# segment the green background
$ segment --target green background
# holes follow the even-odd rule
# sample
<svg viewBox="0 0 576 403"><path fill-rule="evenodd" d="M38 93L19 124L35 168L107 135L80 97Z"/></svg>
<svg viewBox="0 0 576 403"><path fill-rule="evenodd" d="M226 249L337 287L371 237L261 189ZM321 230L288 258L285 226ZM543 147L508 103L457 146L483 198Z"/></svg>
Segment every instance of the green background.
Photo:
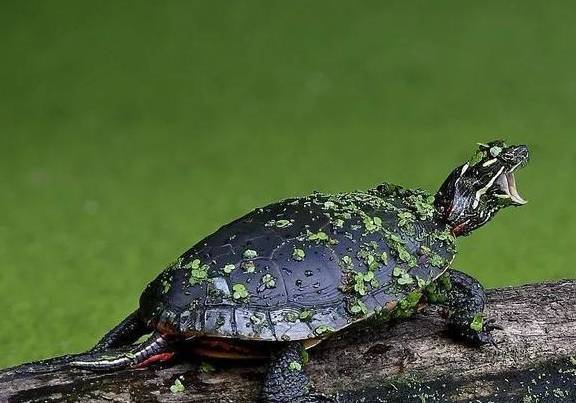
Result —
<svg viewBox="0 0 576 403"><path fill-rule="evenodd" d="M0 315L0 366L86 349L137 305L140 291L168 262L205 235L248 210L288 196L306 194L314 190L333 192L370 187L383 181L434 190L456 165L470 156L477 142L503 137L514 143L528 143L532 151L532 163L518 175L519 190L530 202L525 208L505 210L489 225L461 242L456 264L491 287L575 276L574 199L576 100L576 9L573 2L506 1L482 2L293 1L285 2L105 1L101 2L7 1L0 4Z"/></svg>

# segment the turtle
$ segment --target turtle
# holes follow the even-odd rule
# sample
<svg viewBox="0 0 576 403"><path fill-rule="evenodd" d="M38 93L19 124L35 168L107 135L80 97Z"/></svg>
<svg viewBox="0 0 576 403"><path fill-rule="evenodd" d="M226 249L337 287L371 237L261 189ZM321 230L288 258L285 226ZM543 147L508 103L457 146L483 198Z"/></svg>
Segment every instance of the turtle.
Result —
<svg viewBox="0 0 576 403"><path fill-rule="evenodd" d="M502 139L479 144L472 158L452 171L435 194L385 183L364 191L329 194L316 192L307 196L286 199L254 210L219 229L190 248L164 269L143 291L138 308L104 336L90 351L70 363L75 367L99 371L109 371L146 366L154 362L168 360L185 344L202 356L227 358L244 358L264 351L269 352L269 366L263 381L261 400L265 402L312 402L331 401L329 397L316 393L305 371L307 350L345 328L361 322L373 327L389 320L411 316L422 303L441 304L448 310L448 329L454 337L476 347L495 342L491 332L501 327L484 316L486 293L478 281L451 266L456 252L456 239L486 224L501 208L526 204L517 189L514 172L528 163L529 151L526 145L507 145ZM124 346L131 346L130 353L113 352ZM148 338L138 344L138 339L148 334Z"/></svg>

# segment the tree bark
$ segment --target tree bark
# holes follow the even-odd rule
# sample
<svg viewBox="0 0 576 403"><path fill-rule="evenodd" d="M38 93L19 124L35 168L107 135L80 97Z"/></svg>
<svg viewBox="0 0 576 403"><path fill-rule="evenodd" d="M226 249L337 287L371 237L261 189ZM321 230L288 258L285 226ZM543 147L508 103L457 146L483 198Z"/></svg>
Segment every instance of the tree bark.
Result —
<svg viewBox="0 0 576 403"><path fill-rule="evenodd" d="M312 350L307 370L319 392L332 396L341 402L576 402L576 280L490 290L487 316L496 320L503 330L493 332L499 348L488 345L477 350L447 339L444 321L436 308L429 306L409 320L375 326L361 325L338 333ZM265 367L263 362L209 361L216 369L209 371L198 363L203 360L183 353L176 362L145 369L120 371L115 373L96 373L59 366L57 360L52 362L54 372L31 372L31 363L0 371L0 402L19 402L41 401L126 402L252 402L256 400ZM184 391L176 392L169 390L178 377L184 386Z"/></svg>

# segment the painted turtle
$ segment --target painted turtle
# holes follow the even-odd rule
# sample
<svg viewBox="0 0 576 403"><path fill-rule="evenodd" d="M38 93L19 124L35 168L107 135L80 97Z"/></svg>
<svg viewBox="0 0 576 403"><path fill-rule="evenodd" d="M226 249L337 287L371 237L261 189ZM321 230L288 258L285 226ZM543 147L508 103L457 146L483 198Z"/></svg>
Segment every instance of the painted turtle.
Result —
<svg viewBox="0 0 576 403"><path fill-rule="evenodd" d="M331 195L319 193L304 197L289 199L257 209L221 228L184 253L147 286L140 299L140 307L109 333L83 358L73 362L74 366L98 370L116 370L170 358L177 348L177 342L185 340L201 354L221 357L248 356L266 347L274 350L262 390L263 401L323 401L327 398L309 393L309 380L303 371L305 351L331 334L360 321L409 316L421 301L446 304L449 311L449 326L454 336L476 345L493 342L490 331L497 327L482 317L486 298L480 283L468 276L450 268L455 252L455 237L467 234L486 223L503 207L526 203L517 191L513 172L527 163L529 154L526 146L507 146L502 140L480 145L472 159L452 172L435 195L385 184L366 191ZM104 355L104 351L133 343L147 332L153 334L128 354Z"/></svg>

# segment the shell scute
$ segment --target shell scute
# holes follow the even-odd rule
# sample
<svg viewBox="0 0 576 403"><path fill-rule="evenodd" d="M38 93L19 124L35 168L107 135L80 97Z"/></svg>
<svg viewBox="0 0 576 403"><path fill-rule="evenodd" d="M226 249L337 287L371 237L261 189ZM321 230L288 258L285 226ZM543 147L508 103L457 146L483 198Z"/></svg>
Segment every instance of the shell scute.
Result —
<svg viewBox="0 0 576 403"><path fill-rule="evenodd" d="M235 310L227 307L222 307L218 308L212 308L205 310L204 317L203 327L209 329L217 329L218 332L224 336L232 336L236 333ZM200 324L195 322L194 327L189 327L186 329L197 328Z"/></svg>

